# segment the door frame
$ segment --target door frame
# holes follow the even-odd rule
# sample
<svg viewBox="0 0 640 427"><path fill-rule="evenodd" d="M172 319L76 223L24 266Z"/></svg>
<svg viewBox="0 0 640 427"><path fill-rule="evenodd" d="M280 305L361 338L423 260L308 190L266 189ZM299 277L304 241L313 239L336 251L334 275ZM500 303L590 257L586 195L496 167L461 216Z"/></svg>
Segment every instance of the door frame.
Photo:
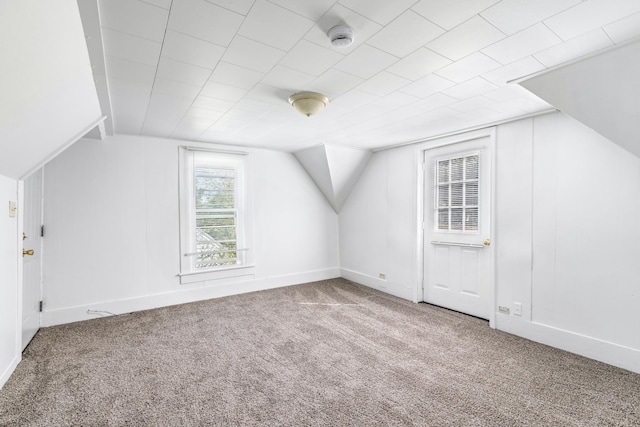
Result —
<svg viewBox="0 0 640 427"><path fill-rule="evenodd" d="M418 279L414 291L414 302L422 302L425 277L424 253L425 231L425 214L424 210L425 196L425 183L426 173L424 165L425 154L428 150L482 138L488 138L491 162L490 179L491 198L489 208L491 217L490 222L491 231L489 238L492 244L486 249L490 251L489 256L489 311L488 315L490 328L496 328L496 279L495 264L496 242L494 237L496 233L496 184L495 180L496 174L496 127L491 127L474 131L431 139L418 144L415 149L417 189L416 199L417 203L416 226L417 231L415 264L417 269L416 275Z"/></svg>

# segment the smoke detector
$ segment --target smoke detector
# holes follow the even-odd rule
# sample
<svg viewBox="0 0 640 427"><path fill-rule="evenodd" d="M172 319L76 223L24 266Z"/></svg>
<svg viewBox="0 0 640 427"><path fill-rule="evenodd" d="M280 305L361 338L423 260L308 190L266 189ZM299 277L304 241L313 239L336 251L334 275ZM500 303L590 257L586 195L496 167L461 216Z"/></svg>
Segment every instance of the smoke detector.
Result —
<svg viewBox="0 0 640 427"><path fill-rule="evenodd" d="M332 45L339 48L344 48L349 46L353 43L354 39L354 33L353 29L346 25L338 25L331 28L327 33Z"/></svg>

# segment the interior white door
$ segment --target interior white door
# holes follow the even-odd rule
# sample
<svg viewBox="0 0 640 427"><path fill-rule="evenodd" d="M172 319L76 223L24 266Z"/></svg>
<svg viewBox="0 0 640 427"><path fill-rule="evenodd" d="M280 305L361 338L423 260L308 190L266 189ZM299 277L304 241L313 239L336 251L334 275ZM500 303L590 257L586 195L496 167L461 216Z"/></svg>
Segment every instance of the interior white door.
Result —
<svg viewBox="0 0 640 427"><path fill-rule="evenodd" d="M22 349L24 350L39 329L40 323L41 277L41 257L42 239L41 235L42 215L42 168L33 174L24 181L23 226L23 294L22 329Z"/></svg>
<svg viewBox="0 0 640 427"><path fill-rule="evenodd" d="M425 179L424 216L424 272L423 301L486 319L490 318L491 272L491 229L491 146L489 137L472 140L426 150L424 158Z"/></svg>

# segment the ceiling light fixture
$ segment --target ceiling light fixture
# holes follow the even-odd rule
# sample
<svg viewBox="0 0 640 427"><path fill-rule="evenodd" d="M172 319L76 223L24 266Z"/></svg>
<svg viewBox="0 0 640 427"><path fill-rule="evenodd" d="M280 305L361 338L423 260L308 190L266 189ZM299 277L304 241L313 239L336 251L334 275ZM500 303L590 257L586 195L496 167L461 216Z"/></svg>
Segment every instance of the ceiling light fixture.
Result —
<svg viewBox="0 0 640 427"><path fill-rule="evenodd" d="M316 114L323 110L329 104L329 99L325 96L319 93L313 92L300 92L289 96L289 103L297 110L308 117Z"/></svg>
<svg viewBox="0 0 640 427"><path fill-rule="evenodd" d="M339 48L345 48L349 46L353 43L354 39L354 33L353 29L346 25L337 25L328 30L327 34L330 40L332 45Z"/></svg>

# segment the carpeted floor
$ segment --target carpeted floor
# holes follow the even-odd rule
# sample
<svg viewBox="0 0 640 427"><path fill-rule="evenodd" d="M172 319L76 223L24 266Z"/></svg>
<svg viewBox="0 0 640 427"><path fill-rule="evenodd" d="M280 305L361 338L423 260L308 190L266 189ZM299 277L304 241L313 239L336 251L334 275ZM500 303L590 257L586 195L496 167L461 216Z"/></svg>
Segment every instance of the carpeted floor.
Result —
<svg viewBox="0 0 640 427"><path fill-rule="evenodd" d="M640 375L490 329L485 321L424 304L414 304L341 279L336 279L42 329L31 343L15 373L0 392L0 426L412 426L640 426Z"/></svg>

